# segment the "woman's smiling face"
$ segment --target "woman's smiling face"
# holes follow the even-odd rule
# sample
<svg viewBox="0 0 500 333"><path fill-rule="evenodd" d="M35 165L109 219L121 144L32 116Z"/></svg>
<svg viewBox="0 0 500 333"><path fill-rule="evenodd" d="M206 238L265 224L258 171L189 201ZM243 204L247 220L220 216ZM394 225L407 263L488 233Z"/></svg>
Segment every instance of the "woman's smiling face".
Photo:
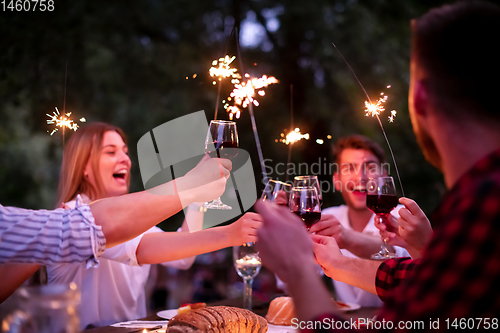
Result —
<svg viewBox="0 0 500 333"><path fill-rule="evenodd" d="M103 137L99 162L99 167L100 175L105 192L106 197L116 196L124 194L128 192L129 176L130 178L131 161L128 155L128 149L121 136L116 131L106 131ZM95 186L95 175L94 175L89 160L83 173L88 179L89 182Z"/></svg>

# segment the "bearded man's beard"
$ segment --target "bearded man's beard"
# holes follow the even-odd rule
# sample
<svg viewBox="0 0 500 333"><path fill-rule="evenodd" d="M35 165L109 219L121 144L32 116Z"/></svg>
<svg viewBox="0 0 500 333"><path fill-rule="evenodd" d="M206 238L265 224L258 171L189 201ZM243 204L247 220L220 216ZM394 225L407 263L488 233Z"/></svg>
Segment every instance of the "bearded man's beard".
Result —
<svg viewBox="0 0 500 333"><path fill-rule="evenodd" d="M436 146L434 142L428 132L419 124L413 124L413 129L419 145L423 153L426 160L439 170L442 171L442 161Z"/></svg>

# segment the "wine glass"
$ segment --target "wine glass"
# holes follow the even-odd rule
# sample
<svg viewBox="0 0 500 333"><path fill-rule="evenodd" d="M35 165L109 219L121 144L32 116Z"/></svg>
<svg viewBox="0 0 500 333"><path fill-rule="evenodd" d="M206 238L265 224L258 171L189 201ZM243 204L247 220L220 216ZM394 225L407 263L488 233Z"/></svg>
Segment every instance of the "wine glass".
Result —
<svg viewBox="0 0 500 333"><path fill-rule="evenodd" d="M267 200L275 203L279 205L288 206L289 204L289 200L292 187L290 184L276 180L270 180L268 181L260 199L263 201Z"/></svg>
<svg viewBox="0 0 500 333"><path fill-rule="evenodd" d="M307 176L295 176L294 179L294 187L307 187L312 186L316 188L319 196L320 206L323 204L322 193L319 182L317 176L309 176L305 175Z"/></svg>
<svg viewBox="0 0 500 333"><path fill-rule="evenodd" d="M221 158L232 159L238 155L238 150L239 144L236 123L232 121L212 120L210 124L205 142L205 154L213 158ZM232 207L222 203L220 197L209 203L205 203L204 207L210 209L217 209L230 210Z"/></svg>
<svg viewBox="0 0 500 333"><path fill-rule="evenodd" d="M380 177L376 178L369 178L367 186L367 207L380 218L380 223L384 223L388 232L394 232L394 229L388 220L391 211L397 206L398 202L394 182L392 177ZM386 238L382 238L383 243L379 252L372 255L371 258L380 260L398 257L396 253L390 251L387 247Z"/></svg>
<svg viewBox="0 0 500 333"><path fill-rule="evenodd" d="M239 276L243 278L244 284L243 306L245 309L252 310L252 285L254 277L258 274L261 268L261 260L254 243L246 243L240 246L233 246L233 252L234 266Z"/></svg>
<svg viewBox="0 0 500 333"><path fill-rule="evenodd" d="M321 219L321 212L318 193L315 187L293 187L292 190L290 200L290 210L297 215L302 218L304 222L307 229L308 230L316 223Z"/></svg>

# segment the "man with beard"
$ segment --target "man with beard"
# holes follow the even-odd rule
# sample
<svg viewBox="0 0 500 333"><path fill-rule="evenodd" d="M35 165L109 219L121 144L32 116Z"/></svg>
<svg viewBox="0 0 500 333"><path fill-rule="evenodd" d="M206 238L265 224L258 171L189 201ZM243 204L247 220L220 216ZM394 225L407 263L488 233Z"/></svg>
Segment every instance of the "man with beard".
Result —
<svg viewBox="0 0 500 333"><path fill-rule="evenodd" d="M286 211L262 202L255 204L264 219L264 226L258 232L260 254L265 264L275 271L288 285L299 321L329 322L341 320L319 278L313 274L314 260L310 253L314 250L316 259L328 275L348 282L378 294L387 303L378 315L379 324L390 323L397 329L406 323L417 323L423 329L459 327L466 320L469 328L481 329L498 328L500 296L500 180L500 113L497 100L500 73L499 50L495 42L500 27L500 8L490 3L473 1L457 3L432 10L412 23L412 35L411 78L409 96L409 109L415 133L427 159L443 172L448 192L431 218L434 234L421 259L391 259L381 263L342 256L334 239L313 235L314 244L303 229L299 220Z"/></svg>

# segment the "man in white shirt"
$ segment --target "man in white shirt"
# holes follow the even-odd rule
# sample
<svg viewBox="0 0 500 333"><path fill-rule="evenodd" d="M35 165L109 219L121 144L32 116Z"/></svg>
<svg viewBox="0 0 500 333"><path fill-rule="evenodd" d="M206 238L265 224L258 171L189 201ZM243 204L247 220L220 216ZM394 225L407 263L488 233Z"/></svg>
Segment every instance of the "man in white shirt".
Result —
<svg viewBox="0 0 500 333"><path fill-rule="evenodd" d="M361 135L352 135L338 140L333 152L337 169L333 176L333 181L336 191L340 191L345 202L345 205L327 208L322 211L322 219L310 229L311 233L323 234L334 237L345 256L365 258L369 259L371 255L379 251L382 241L378 230L374 224L375 214L366 207L366 184L368 178L381 176L389 171L389 165L386 161L383 149L376 143ZM362 306L381 306L382 302L376 295L344 283L333 280L336 295L338 301L358 304ZM396 252L400 257L409 256L407 251L403 248L395 247ZM391 212L397 217L397 211L404 206L400 205Z"/></svg>

